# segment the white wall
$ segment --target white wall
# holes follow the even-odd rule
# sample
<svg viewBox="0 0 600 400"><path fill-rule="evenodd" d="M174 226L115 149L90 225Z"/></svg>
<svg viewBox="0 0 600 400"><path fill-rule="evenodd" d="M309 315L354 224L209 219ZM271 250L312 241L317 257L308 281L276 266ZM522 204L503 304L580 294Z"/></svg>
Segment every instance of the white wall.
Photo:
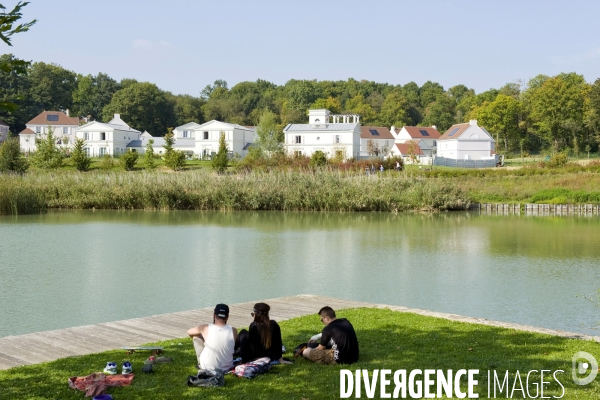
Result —
<svg viewBox="0 0 600 400"><path fill-rule="evenodd" d="M318 151L322 151L329 157L335 157L337 152L341 151L346 159L358 156L360 152L360 128L358 124L354 131L289 131L285 132L285 146L288 154L293 155L300 151L302 155L311 157L314 152ZM296 142L296 136L300 136L300 143ZM339 143L336 143L336 135L339 135Z"/></svg>

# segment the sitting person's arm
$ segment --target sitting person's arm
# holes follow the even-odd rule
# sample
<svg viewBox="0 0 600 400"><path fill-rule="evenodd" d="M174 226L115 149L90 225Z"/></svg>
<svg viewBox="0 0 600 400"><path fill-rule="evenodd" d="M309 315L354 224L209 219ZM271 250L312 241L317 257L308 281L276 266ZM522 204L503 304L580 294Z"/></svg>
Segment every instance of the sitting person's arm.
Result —
<svg viewBox="0 0 600 400"><path fill-rule="evenodd" d="M208 324L203 324L189 329L187 332L188 335L193 338L194 337L200 336L204 338L206 336L208 328ZM238 334L234 334L234 338L236 335Z"/></svg>

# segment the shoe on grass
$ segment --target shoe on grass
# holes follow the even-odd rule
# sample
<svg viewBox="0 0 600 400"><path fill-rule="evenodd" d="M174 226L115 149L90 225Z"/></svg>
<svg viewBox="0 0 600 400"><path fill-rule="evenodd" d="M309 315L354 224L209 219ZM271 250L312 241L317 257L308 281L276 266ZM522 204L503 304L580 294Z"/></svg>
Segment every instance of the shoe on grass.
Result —
<svg viewBox="0 0 600 400"><path fill-rule="evenodd" d="M103 371L105 374L110 375L116 375L117 373L117 364L114 362L107 362L106 366Z"/></svg>
<svg viewBox="0 0 600 400"><path fill-rule="evenodd" d="M145 363L143 364L150 365L154 365L156 362L156 358L155 356L151 356L143 362Z"/></svg>
<svg viewBox="0 0 600 400"><path fill-rule="evenodd" d="M302 356L303 351L308 347L308 343L303 343L299 345L294 349L294 357L297 357Z"/></svg>
<svg viewBox="0 0 600 400"><path fill-rule="evenodd" d="M123 375L127 374L131 374L132 372L132 364L128 361L127 361L123 363L122 368L122 373Z"/></svg>

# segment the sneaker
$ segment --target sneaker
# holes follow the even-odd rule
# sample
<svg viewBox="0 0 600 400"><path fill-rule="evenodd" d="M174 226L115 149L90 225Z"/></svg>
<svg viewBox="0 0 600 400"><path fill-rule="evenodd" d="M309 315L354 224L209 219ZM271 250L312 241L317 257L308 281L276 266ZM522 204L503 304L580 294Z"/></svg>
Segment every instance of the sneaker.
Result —
<svg viewBox="0 0 600 400"><path fill-rule="evenodd" d="M116 375L117 373L117 364L114 362L107 362L106 366L103 371L105 374L110 375Z"/></svg>
<svg viewBox="0 0 600 400"><path fill-rule="evenodd" d="M128 361L127 361L123 363L122 368L122 374L131 374L132 372L132 364Z"/></svg>
<svg viewBox="0 0 600 400"><path fill-rule="evenodd" d="M294 357L298 357L302 355L303 351L308 347L308 343L303 343L299 345L294 349Z"/></svg>

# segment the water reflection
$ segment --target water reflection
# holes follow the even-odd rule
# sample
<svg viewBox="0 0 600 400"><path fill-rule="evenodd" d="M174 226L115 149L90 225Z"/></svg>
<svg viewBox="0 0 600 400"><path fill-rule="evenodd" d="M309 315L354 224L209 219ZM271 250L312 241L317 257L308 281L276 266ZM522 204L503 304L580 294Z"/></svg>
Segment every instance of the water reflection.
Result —
<svg viewBox="0 0 600 400"><path fill-rule="evenodd" d="M600 285L600 276L595 261L600 254L597 218L490 216L465 213L418 214L273 212L222 212L78 211L0 218L0 303L0 336L122 319L210 306L219 301L236 302L307 293L406 306L583 332L598 320L595 307L576 295L594 293Z"/></svg>

